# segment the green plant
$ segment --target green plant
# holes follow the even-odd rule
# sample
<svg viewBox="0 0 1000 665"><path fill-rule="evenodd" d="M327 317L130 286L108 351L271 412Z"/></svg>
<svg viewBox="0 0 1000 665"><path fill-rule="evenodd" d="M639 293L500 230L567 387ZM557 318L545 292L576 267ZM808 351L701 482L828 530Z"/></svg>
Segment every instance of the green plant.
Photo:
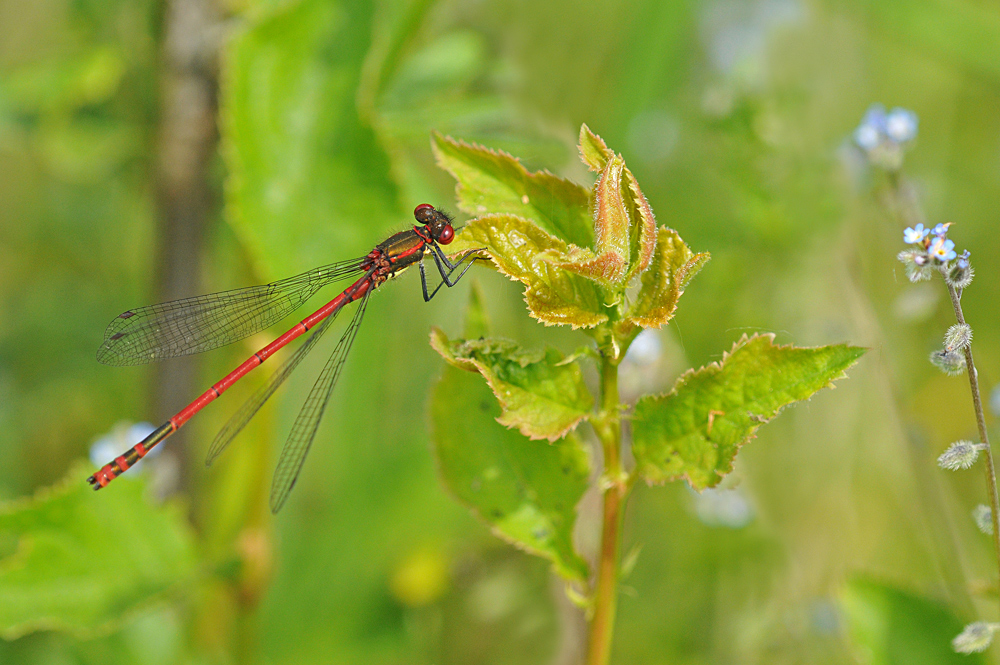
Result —
<svg viewBox="0 0 1000 665"><path fill-rule="evenodd" d="M436 135L433 143L438 163L456 178L459 209L475 216L454 239L453 252L480 249L499 272L524 285L529 314L546 325L568 325L590 337L590 344L567 356L552 348L527 350L513 342L491 338L481 298L474 293L463 339L453 340L434 328L431 343L449 364L431 399L434 439L443 483L502 538L527 551L550 560L556 573L566 579L570 596L586 609L590 625L588 664L601 664L609 661L619 579L622 515L632 487L640 480L655 484L684 479L697 490L716 486L731 469L739 448L786 405L807 398L839 377L864 354L864 349L843 345L809 348L774 345L772 335L743 336L721 361L684 374L668 394L643 396L633 405L620 403L617 371L631 343L644 328L658 328L671 320L685 287L710 258L706 253L693 253L674 230L657 224L650 206L625 161L584 125L580 133L580 155L597 179L590 189L545 172L530 173L511 155ZM594 572L573 545L576 505L592 481L603 495L602 541ZM592 480L590 456L578 428L587 421L604 459L600 473ZM584 380L583 360L594 361L599 378L595 395ZM626 467L622 450L627 440L636 463ZM481 374L486 384L461 370Z"/></svg>

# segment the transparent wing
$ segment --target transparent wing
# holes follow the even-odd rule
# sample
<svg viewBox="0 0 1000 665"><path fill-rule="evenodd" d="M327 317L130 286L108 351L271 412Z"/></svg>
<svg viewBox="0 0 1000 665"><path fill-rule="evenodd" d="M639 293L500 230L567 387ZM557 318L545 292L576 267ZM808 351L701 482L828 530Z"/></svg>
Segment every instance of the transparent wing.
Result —
<svg viewBox="0 0 1000 665"><path fill-rule="evenodd" d="M361 300L355 312L353 319L341 338L308 396L306 401L297 417L290 434L282 450L274 475L270 497L270 505L273 513L278 513L294 486L311 445L328 402L338 380L364 314L371 291L368 291Z"/></svg>
<svg viewBox="0 0 1000 665"><path fill-rule="evenodd" d="M203 352L246 338L272 325L296 309L322 287L362 272L360 258L323 266L301 274L268 284L203 295L129 310L116 317L106 329L103 342L97 353L97 361L109 365L139 365L163 359Z"/></svg>
<svg viewBox="0 0 1000 665"><path fill-rule="evenodd" d="M260 387L241 407L218 433L210 447L206 459L206 466L210 466L214 461L247 424L311 350L329 327L341 310L336 313L326 318L313 331L308 339L271 375L266 384Z"/></svg>

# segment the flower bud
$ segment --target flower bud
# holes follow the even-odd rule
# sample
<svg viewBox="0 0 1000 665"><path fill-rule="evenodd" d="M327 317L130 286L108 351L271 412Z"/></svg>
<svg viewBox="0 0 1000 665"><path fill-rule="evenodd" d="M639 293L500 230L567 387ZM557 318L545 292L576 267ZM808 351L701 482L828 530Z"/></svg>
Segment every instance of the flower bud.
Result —
<svg viewBox="0 0 1000 665"><path fill-rule="evenodd" d="M993 528L992 511L987 505L979 504L973 509L972 516L974 521L981 532L987 535L993 535Z"/></svg>
<svg viewBox="0 0 1000 665"><path fill-rule="evenodd" d="M964 350L971 343L972 335L972 328L967 324L955 324L948 328L944 337L944 348L947 352Z"/></svg>
<svg viewBox="0 0 1000 665"><path fill-rule="evenodd" d="M974 271L971 266L969 260L970 251L966 250L956 260L946 274L945 279L948 284L958 289L963 289L970 285L974 275Z"/></svg>
<svg viewBox="0 0 1000 665"><path fill-rule="evenodd" d="M980 444L976 444L970 441L963 441L952 443L946 451L939 456L938 460L938 464L941 468L951 470L968 469L974 464L978 457L979 453L984 447Z"/></svg>
<svg viewBox="0 0 1000 665"><path fill-rule="evenodd" d="M956 376L961 374L965 370L966 362L964 354L957 351L950 351L943 349L931 353L929 358L931 363L940 369L941 371L950 376Z"/></svg>
<svg viewBox="0 0 1000 665"><path fill-rule="evenodd" d="M952 640L952 647L955 652L967 654L976 653L985 651L990 645L992 640L993 634L1000 624L996 624L984 622L975 622L965 626L964 630Z"/></svg>
<svg viewBox="0 0 1000 665"><path fill-rule="evenodd" d="M931 279L933 273L928 255L922 250L904 250L897 255L897 258L904 264L907 277L911 282L917 282Z"/></svg>

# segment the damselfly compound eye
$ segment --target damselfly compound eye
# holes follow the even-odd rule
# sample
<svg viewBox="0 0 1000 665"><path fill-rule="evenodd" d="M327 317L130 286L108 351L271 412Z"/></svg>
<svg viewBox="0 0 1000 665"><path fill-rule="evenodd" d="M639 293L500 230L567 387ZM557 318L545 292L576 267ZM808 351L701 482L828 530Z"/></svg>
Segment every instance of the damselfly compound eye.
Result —
<svg viewBox="0 0 1000 665"><path fill-rule="evenodd" d="M438 243L446 245L452 241L454 237L454 228L450 225L446 225L442 230L438 236L437 241Z"/></svg>

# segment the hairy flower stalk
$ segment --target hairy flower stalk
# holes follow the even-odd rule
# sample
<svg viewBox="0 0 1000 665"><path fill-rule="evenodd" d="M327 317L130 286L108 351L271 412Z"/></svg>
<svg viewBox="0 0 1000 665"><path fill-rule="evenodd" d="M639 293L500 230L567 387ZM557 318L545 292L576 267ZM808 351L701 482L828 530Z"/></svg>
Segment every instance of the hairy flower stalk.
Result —
<svg viewBox="0 0 1000 665"><path fill-rule="evenodd" d="M968 341L963 350L980 440L984 447L983 452L985 461L986 479L992 516L994 548L998 567L998 575L1000 575L1000 499L998 495L995 465L992 451L990 447L978 379L978 375L974 362L972 353L970 332ZM959 326L968 328L961 305L960 296L955 286L948 282L947 286L957 320Z"/></svg>
<svg viewBox="0 0 1000 665"><path fill-rule="evenodd" d="M885 171L891 186L891 208L899 220L908 225L902 239L910 247L896 256L904 265L908 279L913 282L931 279L935 271L941 273L949 294L957 321L945 334L943 347L931 353L929 361L948 375L957 375L965 371L968 376L980 442L961 441L953 443L937 460L940 467L952 470L969 469L983 452L990 507L979 505L972 513L980 530L992 536L998 571L1000 576L1000 509L994 460L988 437L978 379L971 346L973 335L961 308L961 296L974 277L969 251L955 252L955 242L947 238L950 223L940 223L925 229L926 220L913 189L900 174L903 152L916 135L917 121L915 114L904 109L894 109L888 116L881 105L871 107L854 135L855 142L865 154L870 164ZM951 644L958 653L980 652L988 648L998 624L978 622L969 625Z"/></svg>
<svg viewBox="0 0 1000 665"><path fill-rule="evenodd" d="M1000 498L998 494L995 464L989 442L977 373L972 352L972 329L966 321L961 305L962 291L971 283L973 272L969 261L970 253L966 250L960 256L955 250L955 243L946 237L950 224L938 224L932 228L925 228L922 222L904 230L903 239L911 248L898 254L898 259L905 264L908 279L915 282L931 278L933 270L941 273L950 297L957 323L949 328L945 335L943 347L930 355L930 362L949 375L967 373L979 435L980 443L956 442L939 459L939 466L954 470L968 468L977 459L979 451L983 453L990 506L976 512L976 520L982 530L993 537L998 573L1000 577ZM902 200L902 184L897 174L893 174L894 193L897 200ZM907 219L917 219L920 214L910 214ZM984 639L991 640L992 632Z"/></svg>

